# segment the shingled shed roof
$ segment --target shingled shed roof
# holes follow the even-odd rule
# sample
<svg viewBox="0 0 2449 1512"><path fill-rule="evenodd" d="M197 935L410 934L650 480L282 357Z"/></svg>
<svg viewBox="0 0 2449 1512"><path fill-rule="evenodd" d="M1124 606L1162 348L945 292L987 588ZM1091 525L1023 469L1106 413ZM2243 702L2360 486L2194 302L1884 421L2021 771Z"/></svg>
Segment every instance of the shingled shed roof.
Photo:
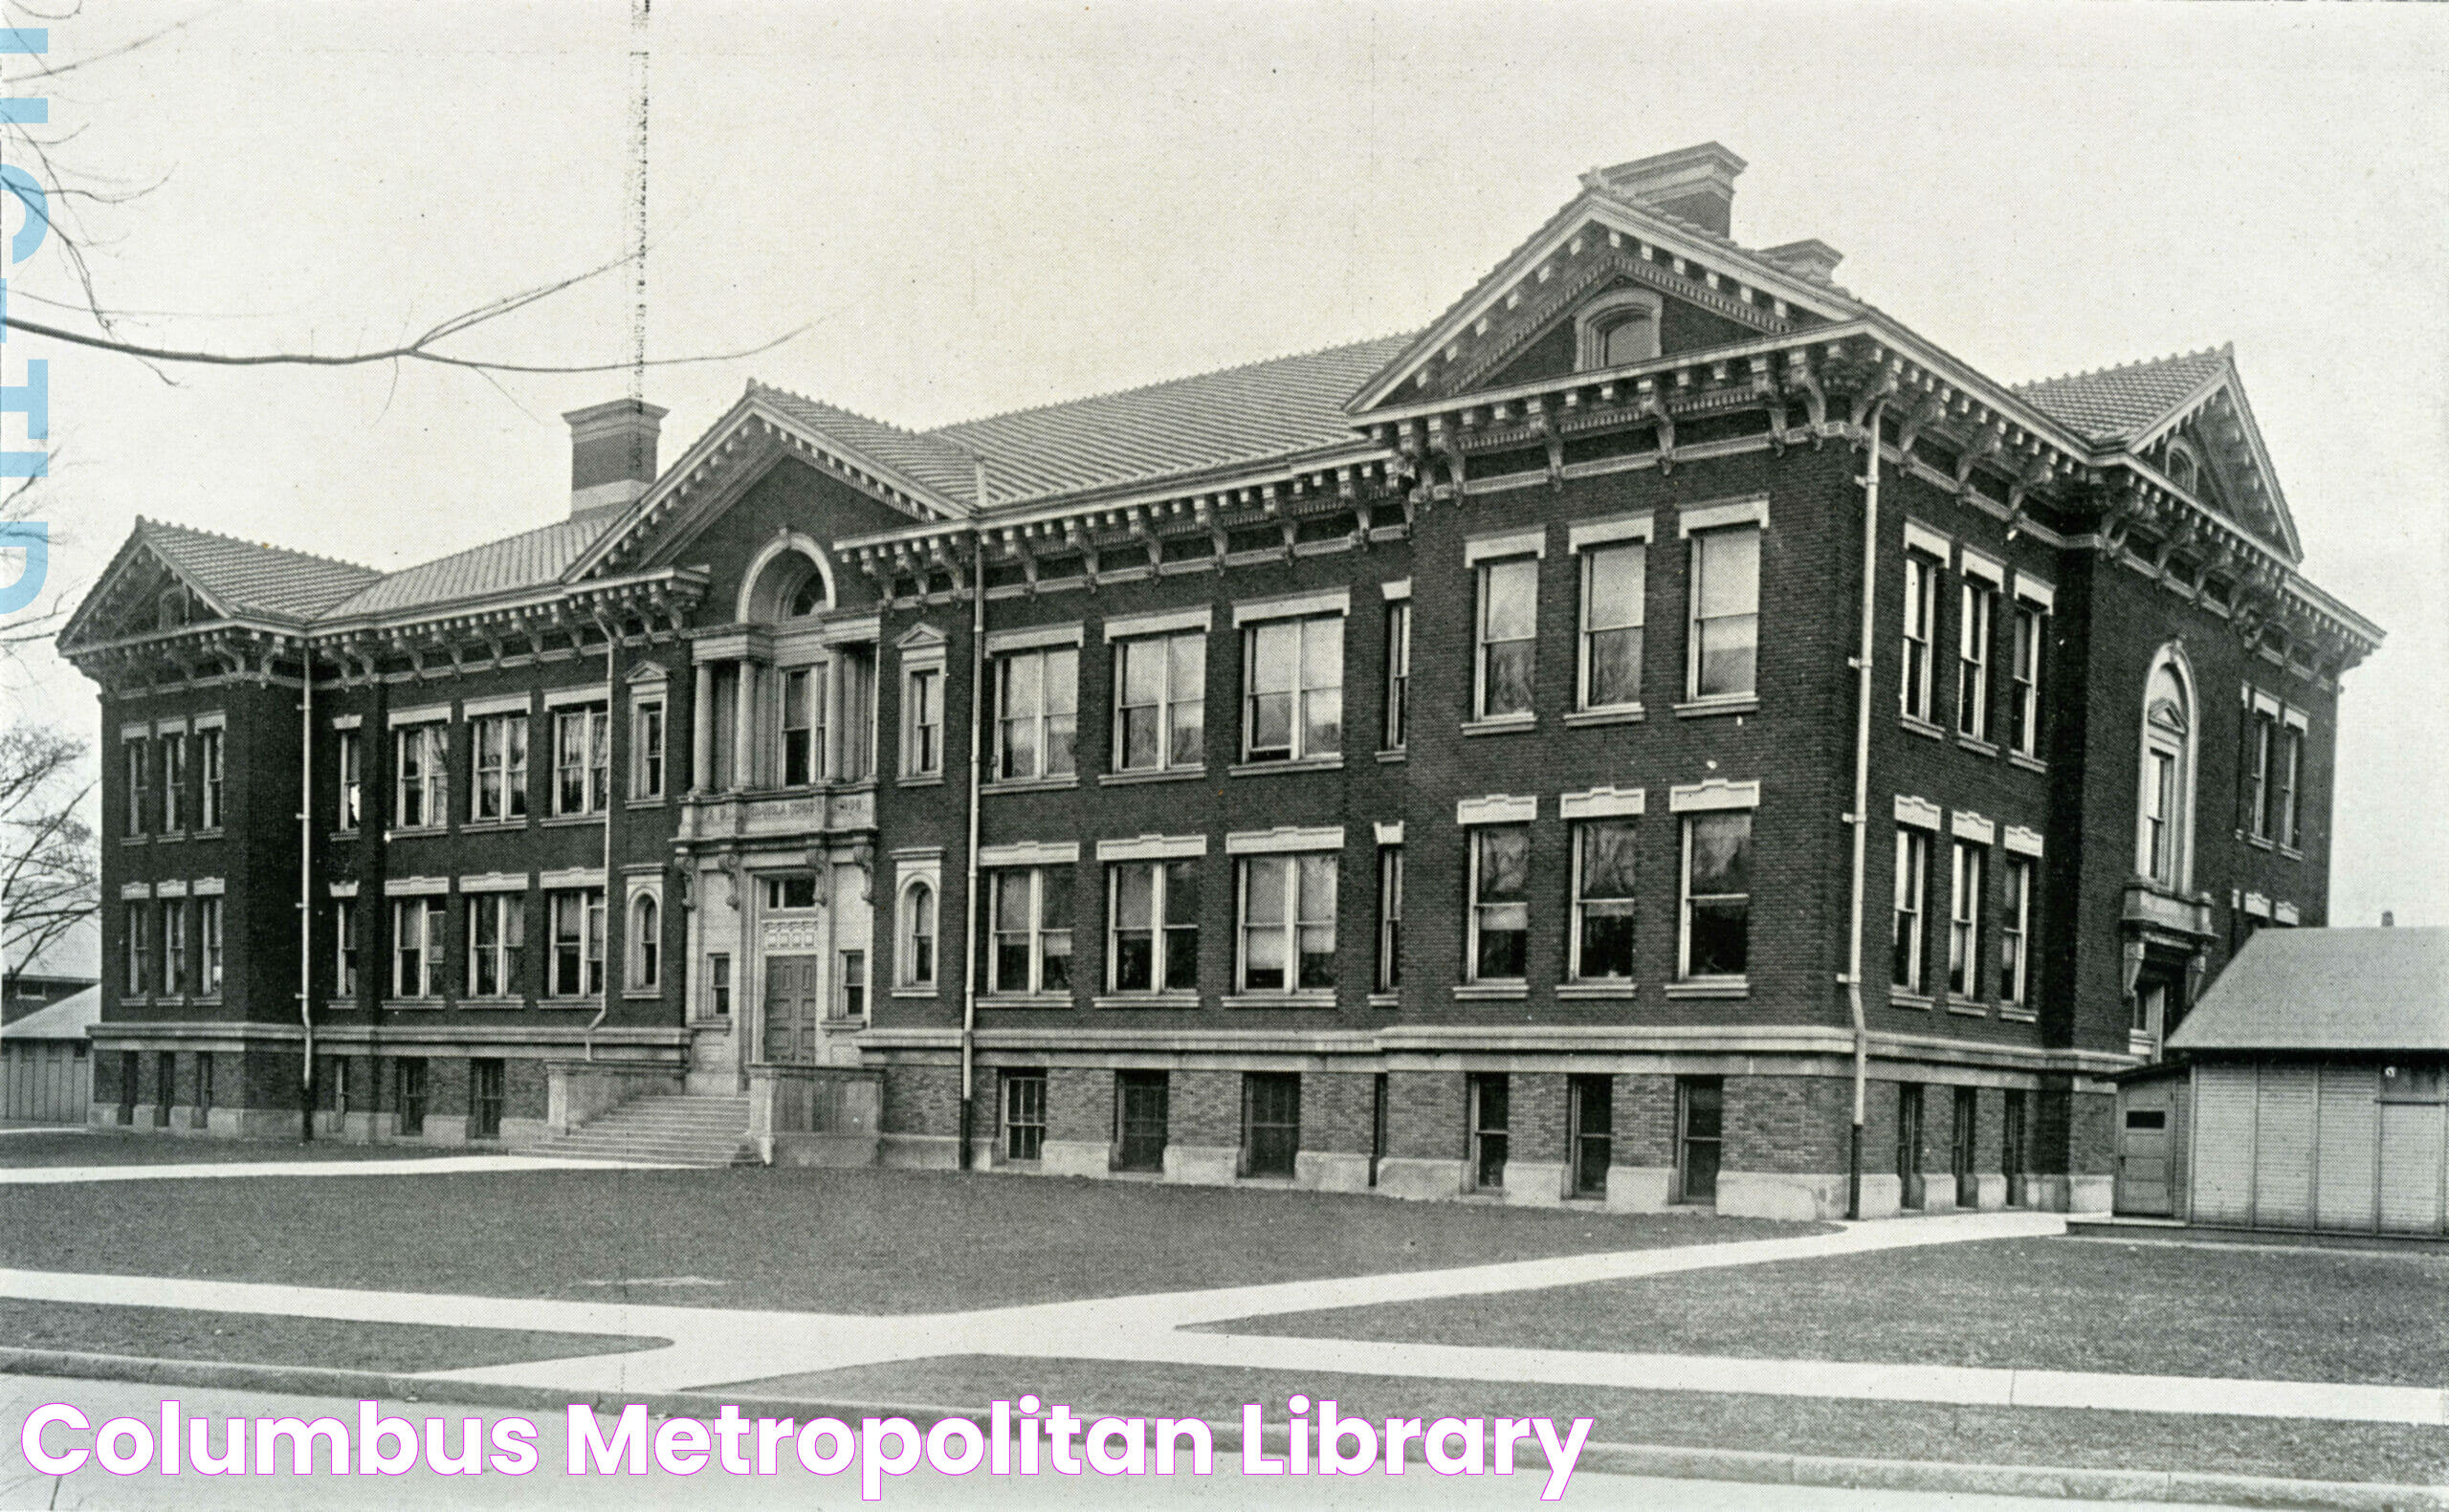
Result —
<svg viewBox="0 0 2449 1512"><path fill-rule="evenodd" d="M140 517L136 537L176 572L233 614L307 620L361 590L381 576L372 568Z"/></svg>
<svg viewBox="0 0 2449 1512"><path fill-rule="evenodd" d="M554 583L577 558L626 513L627 506L612 505L575 514L568 518L385 576L353 597L329 608L320 619L340 620L427 604L476 599Z"/></svg>
<svg viewBox="0 0 2449 1512"><path fill-rule="evenodd" d="M2228 366L2233 353L2224 346L2015 385L2013 391L2051 418L2099 444L2137 436Z"/></svg>
<svg viewBox="0 0 2449 1512"><path fill-rule="evenodd" d="M2268 929L2257 932L2167 1041L2171 1049L2192 1051L2449 1051L2449 928L2359 929Z"/></svg>

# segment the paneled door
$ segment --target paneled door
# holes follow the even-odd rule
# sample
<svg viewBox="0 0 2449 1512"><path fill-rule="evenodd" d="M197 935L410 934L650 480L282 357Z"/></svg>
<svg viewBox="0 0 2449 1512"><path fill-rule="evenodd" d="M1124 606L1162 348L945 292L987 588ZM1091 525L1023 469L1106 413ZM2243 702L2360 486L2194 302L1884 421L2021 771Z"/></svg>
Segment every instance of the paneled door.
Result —
<svg viewBox="0 0 2449 1512"><path fill-rule="evenodd" d="M763 1053L767 1063L810 1064L818 1062L818 1024L823 1013L819 975L820 957L814 954L772 955L764 958Z"/></svg>

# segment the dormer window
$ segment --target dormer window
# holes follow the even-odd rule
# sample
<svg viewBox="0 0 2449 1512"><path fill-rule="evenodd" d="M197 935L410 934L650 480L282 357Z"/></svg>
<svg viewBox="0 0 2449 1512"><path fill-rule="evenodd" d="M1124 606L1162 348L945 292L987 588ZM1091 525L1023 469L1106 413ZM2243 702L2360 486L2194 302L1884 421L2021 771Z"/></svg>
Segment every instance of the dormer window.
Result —
<svg viewBox="0 0 2449 1512"><path fill-rule="evenodd" d="M174 586L162 591L157 600L156 629L164 631L176 629L188 625L189 618L189 604L188 593L183 586Z"/></svg>
<svg viewBox="0 0 2449 1512"><path fill-rule="evenodd" d="M2198 458L2185 442L2172 439L2168 447L2165 471L2171 482L2183 491L2199 496L2201 469Z"/></svg>
<svg viewBox="0 0 2449 1512"><path fill-rule="evenodd" d="M1577 314L1577 370L1612 369L1653 360L1661 353L1660 323L1663 306L1659 297L1644 291L1623 290L1596 299Z"/></svg>

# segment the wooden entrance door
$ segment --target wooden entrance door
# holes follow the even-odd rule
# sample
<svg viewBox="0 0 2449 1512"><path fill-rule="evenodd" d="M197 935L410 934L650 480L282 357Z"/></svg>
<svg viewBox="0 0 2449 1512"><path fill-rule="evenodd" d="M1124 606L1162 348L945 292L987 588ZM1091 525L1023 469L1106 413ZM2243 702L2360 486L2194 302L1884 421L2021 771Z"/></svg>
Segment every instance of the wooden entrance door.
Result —
<svg viewBox="0 0 2449 1512"><path fill-rule="evenodd" d="M820 957L814 954L767 956L764 961L763 1056L768 1063L810 1064L818 1062L818 1023L823 1012L819 975Z"/></svg>
<svg viewBox="0 0 2449 1512"><path fill-rule="evenodd" d="M2173 1215L2171 1165L2173 1144L2173 1077L2152 1080L2121 1087L2114 1204L2117 1213L2166 1217Z"/></svg>
<svg viewBox="0 0 2449 1512"><path fill-rule="evenodd" d="M1120 1074L1118 1084L1119 1107L1119 1131L1116 1169L1134 1172L1161 1172L1168 1134L1168 1080L1165 1072L1127 1071Z"/></svg>
<svg viewBox="0 0 2449 1512"><path fill-rule="evenodd" d="M1678 1200L1688 1204L1715 1204L1723 1136L1724 1088L1721 1077L1687 1077L1678 1082Z"/></svg>

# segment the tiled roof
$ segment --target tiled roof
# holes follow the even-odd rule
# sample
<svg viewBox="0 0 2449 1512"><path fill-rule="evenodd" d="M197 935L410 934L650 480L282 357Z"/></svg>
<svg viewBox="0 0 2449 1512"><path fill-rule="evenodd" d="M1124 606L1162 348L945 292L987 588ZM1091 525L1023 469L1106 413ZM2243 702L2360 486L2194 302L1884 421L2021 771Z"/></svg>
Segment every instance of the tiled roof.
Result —
<svg viewBox="0 0 2449 1512"><path fill-rule="evenodd" d="M2172 1050L2449 1051L2449 928L2271 929L2256 933L2168 1039Z"/></svg>
<svg viewBox="0 0 2449 1512"><path fill-rule="evenodd" d="M560 521L385 576L343 602L333 604L318 618L328 621L411 607L491 596L552 583L607 529L624 515L627 506L613 505L579 513Z"/></svg>
<svg viewBox="0 0 2449 1512"><path fill-rule="evenodd" d="M2140 434L2230 362L2231 349L2221 347L2014 385L2014 392L2051 418L2099 444Z"/></svg>
<svg viewBox="0 0 2449 1512"><path fill-rule="evenodd" d="M234 613L298 620L308 619L373 582L379 576L372 568L141 517L136 526L137 538L206 593Z"/></svg>
<svg viewBox="0 0 2449 1512"><path fill-rule="evenodd" d="M936 434L910 431L834 405L751 380L749 394L938 493L965 504L975 503L975 464L971 456L959 446Z"/></svg>
<svg viewBox="0 0 2449 1512"><path fill-rule="evenodd" d="M1282 358L1118 392L951 425L927 433L986 455L993 501L1000 506L1080 491L1146 484L1223 467L1250 465L1357 439L1343 407L1355 391L1414 339L1407 334Z"/></svg>

